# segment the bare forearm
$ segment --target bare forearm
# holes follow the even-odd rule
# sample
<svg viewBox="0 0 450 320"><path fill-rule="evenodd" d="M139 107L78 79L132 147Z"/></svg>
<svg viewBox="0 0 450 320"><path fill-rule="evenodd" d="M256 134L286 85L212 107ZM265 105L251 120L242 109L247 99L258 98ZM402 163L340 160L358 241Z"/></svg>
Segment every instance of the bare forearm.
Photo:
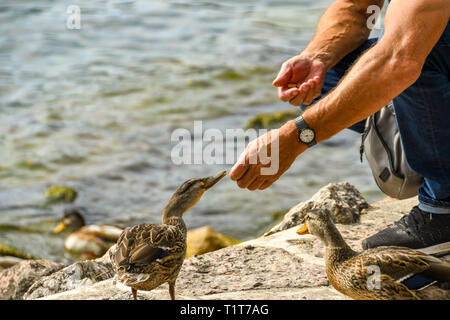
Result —
<svg viewBox="0 0 450 320"><path fill-rule="evenodd" d="M303 53L314 58L320 59L325 65L327 70L332 67L346 55L362 44L369 36L370 30L367 26L367 20L369 16L367 13L367 7L371 5L377 5L382 8L384 0L338 0L331 4L319 21L315 35L312 40L305 49Z"/></svg>
<svg viewBox="0 0 450 320"><path fill-rule="evenodd" d="M408 2L397 1L392 2L387 12L385 21L386 31L381 41L361 56L337 87L329 94L307 110L304 114L305 121L316 130L318 142L325 140L340 131L376 112L417 80L427 56L440 37L448 22L450 10L450 4L445 0L412 0Z"/></svg>
<svg viewBox="0 0 450 320"><path fill-rule="evenodd" d="M386 52L382 46L375 46L358 60L352 69L335 90L304 112L303 116L305 120L311 127L316 129L316 141L320 142L329 138L340 131L366 118L377 111L383 106L387 104L413 82L413 78L404 75L396 70L394 61L390 52Z"/></svg>

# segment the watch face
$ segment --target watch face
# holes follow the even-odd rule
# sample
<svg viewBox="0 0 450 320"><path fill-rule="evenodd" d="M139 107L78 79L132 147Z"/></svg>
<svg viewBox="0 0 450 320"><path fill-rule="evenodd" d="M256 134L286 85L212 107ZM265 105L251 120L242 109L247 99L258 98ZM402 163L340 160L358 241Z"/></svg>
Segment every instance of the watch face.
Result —
<svg viewBox="0 0 450 320"><path fill-rule="evenodd" d="M302 142L307 144L313 141L315 137L314 131L310 129L305 129L301 131L299 137Z"/></svg>

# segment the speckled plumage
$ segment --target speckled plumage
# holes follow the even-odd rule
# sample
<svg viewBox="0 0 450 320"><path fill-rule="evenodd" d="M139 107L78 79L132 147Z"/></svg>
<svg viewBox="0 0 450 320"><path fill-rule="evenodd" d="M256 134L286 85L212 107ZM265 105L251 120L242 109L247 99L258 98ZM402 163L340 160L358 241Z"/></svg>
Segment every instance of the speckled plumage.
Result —
<svg viewBox="0 0 450 320"><path fill-rule="evenodd" d="M122 283L132 288L133 299L137 299L137 290L151 290L164 283L168 283L171 299L175 299L175 283L186 255L186 226L183 220L182 215L199 201L204 192L226 175L224 171L213 177L191 179L182 184L176 191L165 208L163 214L162 224L143 224L128 228L122 233L116 244L109 252L110 259L116 272L116 279Z"/></svg>
<svg viewBox="0 0 450 320"><path fill-rule="evenodd" d="M137 290L151 290L166 282L170 284L175 282L185 257L186 253L186 228L181 218L173 218L165 224L143 224L128 228L123 232L117 243L116 251L112 252L111 260L117 272L117 277L120 282Z"/></svg>
<svg viewBox="0 0 450 320"><path fill-rule="evenodd" d="M360 252L354 251L346 244L341 235L327 214L316 211L307 215L306 226L298 232L302 234L307 230L320 238L325 244L326 248L325 259L327 276L330 282L336 290L354 299L363 300L409 300L432 299L450 299L450 291L442 289L435 285L431 285L421 290L411 290L399 281L416 274L421 274L439 282L450 283L450 263L444 260L426 254L416 250L403 247L391 246L378 247Z"/></svg>

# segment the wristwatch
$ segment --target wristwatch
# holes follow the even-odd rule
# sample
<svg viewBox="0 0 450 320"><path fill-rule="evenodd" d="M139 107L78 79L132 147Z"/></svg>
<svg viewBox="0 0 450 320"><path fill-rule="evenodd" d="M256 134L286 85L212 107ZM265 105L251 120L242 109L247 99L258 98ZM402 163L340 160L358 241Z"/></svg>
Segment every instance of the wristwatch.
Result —
<svg viewBox="0 0 450 320"><path fill-rule="evenodd" d="M309 148L313 146L317 143L315 139L315 131L307 125L302 116L300 116L294 119L294 121L298 130L298 138L299 142L306 144Z"/></svg>

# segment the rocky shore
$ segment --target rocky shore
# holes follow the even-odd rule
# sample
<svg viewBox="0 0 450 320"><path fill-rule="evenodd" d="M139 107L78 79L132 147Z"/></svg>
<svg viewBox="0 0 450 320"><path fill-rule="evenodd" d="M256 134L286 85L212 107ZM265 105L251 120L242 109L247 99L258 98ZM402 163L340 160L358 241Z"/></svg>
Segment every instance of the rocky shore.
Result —
<svg viewBox="0 0 450 320"><path fill-rule="evenodd" d="M333 216L340 231L351 247L361 251L361 240L385 227L395 221L417 204L417 198L402 200L387 200L369 205L355 188L346 182L326 185L310 199L295 206L284 216L283 220L264 235L252 240L200 255L195 255L185 260L176 285L177 299L349 299L336 291L330 284L326 276L323 258L324 249L320 241L311 235L299 236L295 233L307 210L318 207L326 208ZM61 264L47 260L25 260L0 272L0 299L131 299L131 293L129 288L114 282L112 278L114 274L106 254L103 258L89 261L80 261L70 265ZM138 299L169 299L168 286L164 285L150 292L139 291Z"/></svg>

